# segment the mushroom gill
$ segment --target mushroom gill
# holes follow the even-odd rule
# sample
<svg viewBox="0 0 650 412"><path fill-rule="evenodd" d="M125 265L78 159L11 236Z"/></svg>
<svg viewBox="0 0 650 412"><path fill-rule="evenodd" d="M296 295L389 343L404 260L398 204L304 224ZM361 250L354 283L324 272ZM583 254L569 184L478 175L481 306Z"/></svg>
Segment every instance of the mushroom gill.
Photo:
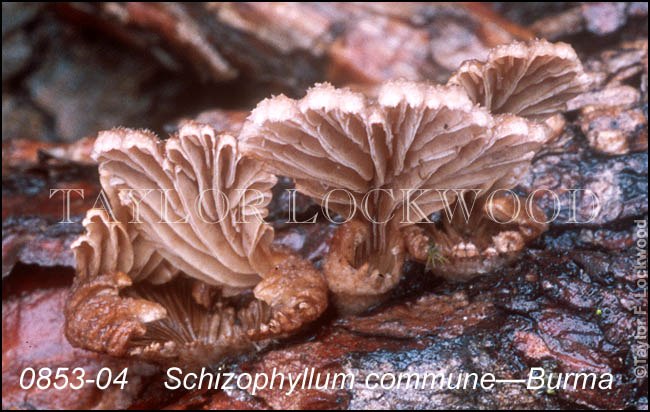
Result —
<svg viewBox="0 0 650 412"><path fill-rule="evenodd" d="M411 257L426 264L426 269L431 270L436 275L454 281L466 281L505 265L514 260L528 243L547 230L546 217L542 210L534 204L527 206L528 210L524 211L519 202L519 198L509 192L499 192L489 196L481 196L471 199L473 193L468 193L465 199L468 204L473 204L475 209L466 221L462 213L457 211L451 219L442 218L433 225L413 225L404 230L405 241Z"/></svg>
<svg viewBox="0 0 650 412"><path fill-rule="evenodd" d="M207 364L264 344L272 338L285 336L322 314L327 302L327 290L322 276L308 263L288 252L272 246L273 230L264 220L275 177L262 171L259 162L241 156L235 138L226 134L218 135L210 126L189 122L164 143L148 131L117 129L100 133L94 148L94 155L99 164L100 178L116 220L111 222L108 211L91 208L84 223L86 231L74 244L78 272L66 310L66 335L74 345L119 356L132 355L167 363L176 362L187 365Z"/></svg>
<svg viewBox="0 0 650 412"><path fill-rule="evenodd" d="M273 236L272 228L261 219L267 214L266 206L270 200L270 190L276 180L274 176L261 172L261 165L253 160L242 158L237 151L237 141L231 136L224 134L218 137L210 126L190 122L181 129L179 137L162 142L154 135L145 131L116 129L100 133L94 151L104 189L111 200L116 198L120 205L129 209L133 224L153 242L161 255L172 264L190 276L213 285L245 288L253 286L260 280L259 273L266 270L252 265L265 263L260 254L267 249Z"/></svg>
<svg viewBox="0 0 650 412"><path fill-rule="evenodd" d="M72 248L76 258L77 270L70 298L66 304L66 319L65 330L68 340L74 345L97 351L103 351L119 356L125 354L127 341L133 336L139 336L147 332L142 323L158 320L166 315L166 310L161 305L143 299L133 298L125 299L119 296L120 290L132 285L134 279L153 277L169 278L176 270L160 257L149 242L120 222L111 222L109 215L104 209L90 209L83 222L86 232L73 243ZM103 316L104 312L111 315Z"/></svg>
<svg viewBox="0 0 650 412"><path fill-rule="evenodd" d="M327 84L316 85L299 101L281 95L261 102L252 112L240 135L242 152L265 162L273 173L294 178L298 190L312 197L351 220L337 229L324 264L324 275L342 310L358 311L375 303L398 283L405 254L405 246L400 230L427 218L430 214L443 208L443 194L450 203L461 191L511 185L513 178L525 167L544 140L544 133L533 123L515 116L494 117L486 110L473 103L462 88L406 81L392 81L381 85L376 100L347 89L337 89Z"/></svg>
<svg viewBox="0 0 650 412"><path fill-rule="evenodd" d="M533 238L546 230L544 213L533 206L528 214L521 212L507 225L499 224L488 214L487 209L505 211L504 202L510 202L500 198L486 199L493 190L513 188L528 170L532 158L554 134L552 120L562 116L561 112L565 111L569 100L585 91L589 81L575 52L567 43L552 44L542 39L525 43L514 43L498 47L491 51L485 63L474 60L465 62L449 80L448 85L459 86L465 89L471 100L492 112L498 125L496 135L502 137L490 150L494 157L507 156L515 159L521 156L502 177L492 183L491 187L484 187L483 197L476 199L479 206L474 215L465 222L459 221L456 216L444 224L428 228L412 228L406 237L408 251L431 264L433 254L438 262L434 267L434 272L448 278L467 280L474 274L480 274L496 268L510 260ZM535 236L523 236L520 232L532 227ZM479 171L484 167L478 162L471 167ZM521 139L520 134L529 134L529 139Z"/></svg>
<svg viewBox="0 0 650 412"><path fill-rule="evenodd" d="M566 103L572 98L585 91L588 81L580 61L572 47L565 43L550 43L545 40L536 40L525 43L517 42L497 47L491 51L485 62L474 60L464 62L447 83L462 86L467 92L471 99L495 114L509 113L536 120L544 120L559 112L566 110Z"/></svg>
<svg viewBox="0 0 650 412"><path fill-rule="evenodd" d="M451 280L466 281L476 276L487 273L512 261L528 243L547 230L545 213L532 202L521 208L523 199L511 192L502 191L514 187L527 172L534 156L541 148L547 138L545 126L509 114L496 116L495 141L483 154L481 159L459 173L460 178L468 179L474 173L488 173L499 177L475 187L475 191L463 192L455 203L449 202L438 222L407 227L403 231L406 246L412 259L427 263L425 267L437 275Z"/></svg>

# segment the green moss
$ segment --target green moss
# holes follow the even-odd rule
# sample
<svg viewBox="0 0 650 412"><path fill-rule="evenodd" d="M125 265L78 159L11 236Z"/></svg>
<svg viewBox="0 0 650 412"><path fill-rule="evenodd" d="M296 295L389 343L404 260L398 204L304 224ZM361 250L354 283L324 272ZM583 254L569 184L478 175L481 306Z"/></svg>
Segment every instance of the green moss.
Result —
<svg viewBox="0 0 650 412"><path fill-rule="evenodd" d="M428 249L425 270L432 271L435 266L440 263L448 263L448 261L442 254L439 248L431 241Z"/></svg>

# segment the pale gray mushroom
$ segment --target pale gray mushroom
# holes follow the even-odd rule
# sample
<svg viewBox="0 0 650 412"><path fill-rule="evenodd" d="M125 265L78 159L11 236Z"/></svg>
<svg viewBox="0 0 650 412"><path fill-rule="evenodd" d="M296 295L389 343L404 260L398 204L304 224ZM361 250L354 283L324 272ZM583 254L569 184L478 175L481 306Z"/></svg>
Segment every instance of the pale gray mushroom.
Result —
<svg viewBox="0 0 650 412"><path fill-rule="evenodd" d="M509 113L536 120L544 120L558 113L566 110L566 102L585 91L588 84L588 76L584 73L582 65L573 48L565 43L550 43L545 40L535 40L527 43L517 42L497 47L491 51L485 62L475 60L465 61L450 79L448 84L459 85L465 89L472 100L495 114Z"/></svg>
<svg viewBox="0 0 650 412"><path fill-rule="evenodd" d="M237 151L235 138L225 134L217 138L215 130L206 125L190 123L181 128L179 137L162 142L149 132L119 129L100 133L95 146L94 156L98 162L101 179L110 199L119 198L119 204L130 209L132 217L137 207L136 225L141 225L140 231L146 233L161 254L174 265L190 276L210 284L236 288L253 286L260 280L259 273L269 268L252 267L263 262L259 254L268 247L273 236L272 228L262 220L267 214L266 206L270 200L270 190L276 180L273 175L262 173L261 165L253 160L241 158ZM239 215L242 209L247 216Z"/></svg>
<svg viewBox="0 0 650 412"><path fill-rule="evenodd" d="M90 209L82 222L86 232L77 239L71 246L75 256L78 276L85 279L97 277L103 273L109 273L115 271L127 273L134 282L146 279L154 283L166 282L178 273L178 269L171 265L157 253L153 243L142 236L138 231L120 221L114 221L108 212L103 209Z"/></svg>
<svg viewBox="0 0 650 412"><path fill-rule="evenodd" d="M235 138L226 134L218 135L210 126L190 123L181 128L178 135L163 142L149 131L117 129L100 133L94 149L103 188L107 193L115 221L109 220L109 211L90 209L84 222L86 231L73 245L77 262L77 275L66 308L66 336L74 345L119 356L132 355L167 363L172 362L192 366L218 361L227 356L263 346L270 338L286 336L321 314L327 303L327 289L321 274L309 263L290 253L272 246L273 230L263 219L276 177L263 171L258 161L241 157Z"/></svg>
<svg viewBox="0 0 650 412"><path fill-rule="evenodd" d="M439 189L482 189L509 184L517 170L525 167L544 140L544 135L535 124L514 116L493 117L489 112L473 103L462 88L406 81L394 81L383 84L375 101L347 89L337 89L328 84L316 85L299 101L282 96L264 100L252 112L240 135L242 152L266 162L272 172L294 178L298 190L322 202L327 198L330 209L346 216L354 205L363 206L366 197L368 213L364 217L360 206L353 220L337 230L324 265L325 276L342 310L358 311L374 303L396 285L400 277L406 249L399 229L416 223L444 206ZM408 189L416 200L410 204L404 202ZM449 192L446 200L454 202L455 192Z"/></svg>

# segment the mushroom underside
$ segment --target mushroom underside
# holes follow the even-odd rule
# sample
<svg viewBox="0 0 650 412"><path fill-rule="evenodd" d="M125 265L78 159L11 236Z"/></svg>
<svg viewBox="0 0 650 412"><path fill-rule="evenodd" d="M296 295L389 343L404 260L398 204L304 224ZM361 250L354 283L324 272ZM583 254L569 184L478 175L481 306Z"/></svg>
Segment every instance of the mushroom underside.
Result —
<svg viewBox="0 0 650 412"><path fill-rule="evenodd" d="M404 229L403 233L410 257L425 264L427 270L438 276L454 281L467 281L507 265L515 260L530 242L547 230L545 213L533 203L531 211L523 211L517 206L522 199L516 199L511 195L484 195L472 202L467 195L464 200L469 205L474 204L469 217L465 217L457 206L451 220L443 213L438 221L432 224L421 224Z"/></svg>

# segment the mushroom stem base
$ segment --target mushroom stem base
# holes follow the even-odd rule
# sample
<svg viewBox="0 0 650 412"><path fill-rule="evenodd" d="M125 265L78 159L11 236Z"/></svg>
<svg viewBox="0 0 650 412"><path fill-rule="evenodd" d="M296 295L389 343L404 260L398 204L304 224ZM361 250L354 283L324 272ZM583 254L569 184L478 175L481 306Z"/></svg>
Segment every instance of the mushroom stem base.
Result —
<svg viewBox="0 0 650 412"><path fill-rule="evenodd" d="M366 248L370 243L371 230L369 225L357 220L353 220L340 226L335 232L330 245L330 249L323 265L323 270L329 289L333 295L333 302L339 311L345 313L360 313L380 303L390 295L390 291L399 283L405 254L404 242L399 231L392 231L382 250L372 250L367 254L363 254L366 258L366 262L359 262L358 248Z"/></svg>

